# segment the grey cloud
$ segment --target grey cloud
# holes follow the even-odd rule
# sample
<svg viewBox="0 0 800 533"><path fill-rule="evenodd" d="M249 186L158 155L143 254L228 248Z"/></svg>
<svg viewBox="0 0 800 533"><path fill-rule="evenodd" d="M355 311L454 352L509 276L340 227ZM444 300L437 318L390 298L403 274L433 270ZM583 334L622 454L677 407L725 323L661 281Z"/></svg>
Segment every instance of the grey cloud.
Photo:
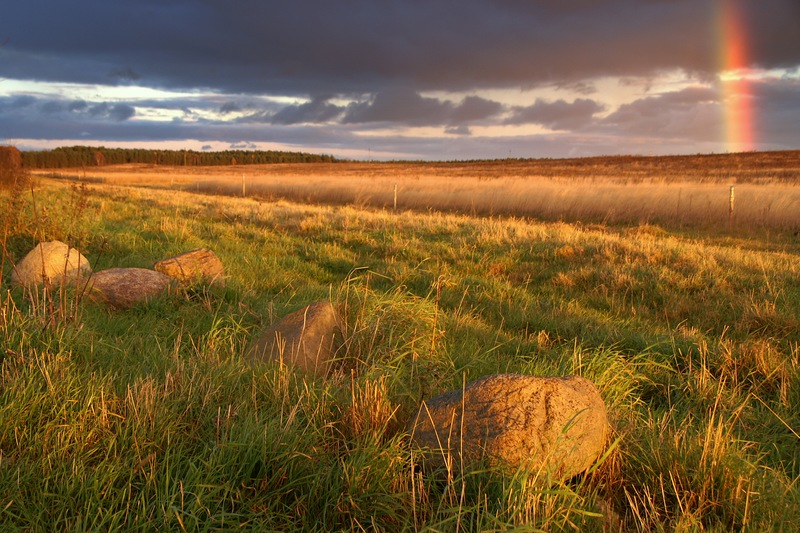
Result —
<svg viewBox="0 0 800 533"><path fill-rule="evenodd" d="M457 104L441 99L423 96L411 89L397 89L378 93L370 100L349 104L342 120L343 123L373 123L388 122L416 126L450 125L451 126L488 119L499 114L504 109L500 103L476 96L468 96Z"/></svg>
<svg viewBox="0 0 800 533"><path fill-rule="evenodd" d="M64 102L58 101L49 101L41 104L41 109L44 113L48 114L52 114L61 113L65 111L66 107Z"/></svg>
<svg viewBox="0 0 800 533"><path fill-rule="evenodd" d="M130 82L137 81L141 79L141 75L132 69L130 68L126 68L122 69L115 69L108 73L108 77L112 80L116 82Z"/></svg>
<svg viewBox="0 0 800 533"><path fill-rule="evenodd" d="M125 121L135 115L135 108L130 105L121 103L113 104L102 102L90 104L83 100L42 99L27 95L21 96L0 98L0 110L6 115L20 115L25 120L34 122L44 117L56 116L62 119L73 119L79 121L86 118L99 119L108 119L116 121Z"/></svg>
<svg viewBox="0 0 800 533"><path fill-rule="evenodd" d="M785 72L782 76L782 80L791 80L797 78L800 73L800 65L791 68L787 68Z"/></svg>
<svg viewBox="0 0 800 533"><path fill-rule="evenodd" d="M755 110L754 123L754 137L756 142L763 143L772 149L796 149L800 144L800 97L800 79L785 79L777 82L767 83L763 82L753 84L753 105Z"/></svg>
<svg viewBox="0 0 800 533"><path fill-rule="evenodd" d="M9 35L10 42L4 49L4 75L17 78L100 83L146 80L150 86L183 88L206 87L236 93L277 92L298 95L313 91L374 93L401 86L424 90L467 90L560 83L576 83L602 75L645 75L671 68L710 73L718 68L719 46L716 29L722 3L710 0L616 0L571 2L463 0L456 8L447 0L412 2L405 0L331 2L327 0L276 3L257 0L188 2L184 0L115 2L27 0L6 13L0 23L0 35ZM796 0L728 1L723 4L741 6L747 24L752 64L767 67L791 67L800 63L800 5Z"/></svg>
<svg viewBox="0 0 800 533"><path fill-rule="evenodd" d="M264 99L254 97L250 98L239 98L225 101L221 104L214 98L213 105L208 105L210 102L202 98L195 99L194 107L204 107L209 110L213 110L223 115L235 113L243 113L248 112L254 115L261 115L263 122L268 117L274 114L284 107L283 105ZM174 105L174 100L170 100L165 104L170 106Z"/></svg>
<svg viewBox="0 0 800 533"><path fill-rule="evenodd" d="M503 105L497 102L476 96L468 96L461 101L459 105L454 108L450 118L451 122L458 124L466 122L478 121L490 118L496 116L503 110Z"/></svg>
<svg viewBox="0 0 800 533"><path fill-rule="evenodd" d="M299 146L308 145L346 147L362 141L345 129L333 127L324 128L305 126L273 126L261 124L202 123L195 122L101 121L86 117L82 120L65 121L58 118L41 115L34 120L19 116L7 117L0 121L0 139L19 138L26 139L77 139L81 137L106 140L110 142L146 141L178 141L193 139L204 143L217 142L229 143L252 142L280 143Z"/></svg>
<svg viewBox="0 0 800 533"><path fill-rule="evenodd" d="M348 123L364 123L387 122L418 126L443 124L453 109L452 104L433 98L420 96L416 91L409 89L395 89L377 93L371 100L350 104L341 122Z"/></svg>
<svg viewBox="0 0 800 533"><path fill-rule="evenodd" d="M633 135L672 151L720 147L720 104L714 90L694 89L651 95L621 107L602 119L598 77L620 77L647 94L655 74L678 68L709 85L720 68L719 11L723 6L741 9L746 24L747 48L752 66L797 68L800 63L800 3L796 0L649 0L578 0L567 2L544 0L414 0L312 0L279 3L267 0L136 0L121 2L26 0L0 17L0 38L10 39L0 50L3 79L89 83L103 85L134 84L156 89L192 89L198 92L176 98L106 102L18 94L0 98L0 133L8 138L103 138L123 140L196 139L206 142L271 142L356 149L366 143L359 130L408 126L432 126L442 130L442 139L369 138L375 150L433 158L488 157L493 153L532 156L629 152ZM753 83L757 137L774 146L798 147L798 81L790 78ZM588 98L537 102L513 109L480 96L482 89L539 88L569 91ZM474 136L475 125L541 124L555 131L545 136L493 139ZM168 123L131 120L139 107L194 112L194 119ZM279 95L309 99L306 103L287 106L267 97ZM474 94L458 101L429 97L432 93ZM354 104L342 107L331 95ZM224 116L215 120L200 111Z"/></svg>
<svg viewBox="0 0 800 533"><path fill-rule="evenodd" d="M237 143L231 143L228 147L232 150L255 150L259 146L251 142L239 142Z"/></svg>
<svg viewBox="0 0 800 533"><path fill-rule="evenodd" d="M18 112L35 105L38 99L28 95L21 95L19 96L6 96L4 97L0 96L0 116L16 114Z"/></svg>
<svg viewBox="0 0 800 533"><path fill-rule="evenodd" d="M160 98L136 99L135 102L128 102L127 105L131 105L135 104L136 107L173 111L177 110L188 114L195 113L200 110L218 113L225 104L220 105L219 101L215 98L209 98L204 96L190 97L185 96L172 98Z"/></svg>
<svg viewBox="0 0 800 533"><path fill-rule="evenodd" d="M578 99L571 103L562 99L552 102L538 100L530 106L514 108L512 114L504 123L509 124L539 124L554 130L567 130L580 128L590 123L595 115L605 109L603 105L591 99Z"/></svg>
<svg viewBox="0 0 800 533"><path fill-rule="evenodd" d="M568 136L559 134L529 135L504 137L464 136L455 140L449 136L433 137L388 136L379 138L370 138L370 147L373 152L392 153L396 154L399 159L457 160L502 158L507 157L577 157L601 154L614 155L637 153L642 154L671 154L683 152L695 153L699 150L712 151L713 146L700 144L693 141L682 142L666 142L662 144L650 144L638 149L620 141L618 137L604 133L596 135ZM367 146L362 144L365 159Z"/></svg>
<svg viewBox="0 0 800 533"><path fill-rule="evenodd" d="M267 111L261 110L262 111L257 111L236 119L234 122L239 124L254 123L270 123L274 112Z"/></svg>
<svg viewBox="0 0 800 533"><path fill-rule="evenodd" d="M111 107L109 111L109 117L115 120L119 121L123 121L128 119L134 116L136 112L134 107L127 105L118 104Z"/></svg>
<svg viewBox="0 0 800 533"><path fill-rule="evenodd" d="M48 115L62 114L67 113L79 114L87 111L88 105L84 100L78 100L68 101L55 99L53 100L46 100L34 99L34 102L38 103L38 109L42 112Z"/></svg>
<svg viewBox="0 0 800 533"><path fill-rule="evenodd" d="M445 133L453 135L457 135L468 136L472 134L471 129L467 126L463 124L456 126L451 126L444 129Z"/></svg>
<svg viewBox="0 0 800 533"><path fill-rule="evenodd" d="M586 96L597 93L597 88L592 84L587 82L581 81L576 81L572 82L557 83L555 87L560 90L566 90L576 92Z"/></svg>
<svg viewBox="0 0 800 533"><path fill-rule="evenodd" d="M270 122L274 124L282 124L286 125L304 123L323 123L332 121L341 115L345 111L343 107L330 104L325 98L318 98L302 104L286 106L271 116Z"/></svg>
<svg viewBox="0 0 800 533"><path fill-rule="evenodd" d="M123 104L116 104L110 105L106 103L100 103L88 108L88 114L94 117L107 118L116 121L124 121L134 116L135 114L135 108L131 106Z"/></svg>
<svg viewBox="0 0 800 533"><path fill-rule="evenodd" d="M745 22L744 27L745 35L739 37L743 38L752 65L769 68L795 67L799 64L798 55L800 48L800 2L789 0L781 1L775 0L756 2L749 2L745 0L735 0L731 2L738 7Z"/></svg>
<svg viewBox="0 0 800 533"><path fill-rule="evenodd" d="M234 102L226 102L219 107L219 112L222 114L227 114L234 113L242 111L240 105Z"/></svg>
<svg viewBox="0 0 800 533"><path fill-rule="evenodd" d="M639 139L641 144L631 144L629 133L636 123L606 124L585 129L581 134L556 132L544 135L490 137L467 135L467 127L448 126L441 137L416 137L408 135L388 135L366 138L355 134L350 125L334 125L318 126L302 125L288 126L264 124L123 121L66 121L42 115L33 120L16 115L0 119L0 139L100 139L107 143L130 141L178 141L194 139L204 143L276 143L289 149L334 153L338 150L361 150L365 159L369 149L374 153L396 154L392 158L441 160L454 159L475 159L505 157L572 157L605 154L665 154L711 152L723 149L716 138L701 138L689 131L680 134L677 126L690 130L695 124L674 120L661 132L651 131L653 136ZM762 115L759 135L775 149L797 147L800 143L800 134L795 126L800 112L791 114L776 125L769 121L780 120L779 106L776 101L776 108ZM791 86L778 91L765 90L759 98L775 98L787 103L796 102L797 95L792 96ZM706 107L706 119L719 120L719 114L712 108ZM668 113L663 117L653 116L651 120L676 119L681 115Z"/></svg>
<svg viewBox="0 0 800 533"><path fill-rule="evenodd" d="M8 104L8 107L14 109L23 109L33 105L37 102L37 99L32 96L26 95L23 95L12 98Z"/></svg>
<svg viewBox="0 0 800 533"><path fill-rule="evenodd" d="M67 110L74 112L81 112L87 109L88 105L84 100L74 100L67 105Z"/></svg>
<svg viewBox="0 0 800 533"><path fill-rule="evenodd" d="M717 104L719 97L716 91L708 88L698 87L646 97L621 106L603 121L607 124L623 125L639 122L642 118L651 119L678 110L689 110L701 104Z"/></svg>
<svg viewBox="0 0 800 533"><path fill-rule="evenodd" d="M40 109L47 114L56 114L69 112L70 113L83 113L89 108L88 104L83 100L64 101L62 100L50 100L48 101L41 102ZM90 109L88 113L92 114Z"/></svg>
<svg viewBox="0 0 800 533"><path fill-rule="evenodd" d="M643 98L621 106L602 121L602 126L611 127L618 132L637 135L660 136L668 138L686 138L707 140L720 139L721 113L717 92L706 88L688 88L683 90Z"/></svg>

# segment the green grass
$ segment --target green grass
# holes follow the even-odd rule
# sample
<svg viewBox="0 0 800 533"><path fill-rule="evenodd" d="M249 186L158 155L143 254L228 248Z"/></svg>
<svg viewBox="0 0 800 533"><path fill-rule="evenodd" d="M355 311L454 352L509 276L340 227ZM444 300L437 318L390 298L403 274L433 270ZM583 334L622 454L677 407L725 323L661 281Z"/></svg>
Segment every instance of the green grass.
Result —
<svg viewBox="0 0 800 533"><path fill-rule="evenodd" d="M52 530L465 531L507 530L668 531L792 530L800 514L800 246L792 234L689 234L681 229L545 223L516 219L310 206L101 186L84 190L46 186L26 195L4 214L6 260L0 303L0 530ZM594 381L605 399L613 429L609 456L587 476L552 485L543 482L545 472L467 471L449 482L419 472L404 427L421 400L499 371L548 376L578 373ZM171 295L124 312L107 311L71 289L32 294L8 287L10 268L34 243L55 238L78 244L96 270L121 266L151 267L154 261L201 246L213 249L226 266L227 287ZM323 382L268 364L252 368L243 358L251 338L274 320L315 300L333 300L346 315L347 349L340 372Z"/></svg>

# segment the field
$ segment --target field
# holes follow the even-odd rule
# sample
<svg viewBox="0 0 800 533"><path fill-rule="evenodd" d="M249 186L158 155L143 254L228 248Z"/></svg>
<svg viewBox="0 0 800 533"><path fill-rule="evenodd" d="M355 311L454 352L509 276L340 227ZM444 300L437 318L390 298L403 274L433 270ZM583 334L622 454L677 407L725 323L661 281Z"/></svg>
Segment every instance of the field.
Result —
<svg viewBox="0 0 800 533"><path fill-rule="evenodd" d="M800 152L782 152L672 157L619 157L564 160L517 160L458 163L340 163L254 165L197 168L130 165L38 172L43 175L110 183L145 186L266 199L285 199L299 202L457 212L478 215L528 216L557 221L639 224L646 223L715 228L737 225L740 229L800 230ZM731 217L731 185L734 189L734 209Z"/></svg>
<svg viewBox="0 0 800 533"><path fill-rule="evenodd" d="M501 531L733 531L793 530L800 516L800 262L797 153L780 153L662 161L658 158L542 162L536 169L524 163L346 163L200 169L120 167L58 172L81 181L39 177L33 189L3 196L3 289L0 295L0 528L4 530ZM613 430L607 454L587 475L549 484L546 472L473 470L445 480L419 470L404 428L420 401L485 375L504 372L549 376L580 374L594 381L606 402ZM38 242L54 238L78 246L96 270L122 266L152 267L154 261L202 246L214 250L226 266L227 287L174 293L127 311L108 311L72 288L25 292L8 286L10 267ZM346 369L323 381L274 365L250 366L243 356L254 335L277 318L317 300L332 300L347 317ZM729 186L736 191L734 216L729 218Z"/></svg>

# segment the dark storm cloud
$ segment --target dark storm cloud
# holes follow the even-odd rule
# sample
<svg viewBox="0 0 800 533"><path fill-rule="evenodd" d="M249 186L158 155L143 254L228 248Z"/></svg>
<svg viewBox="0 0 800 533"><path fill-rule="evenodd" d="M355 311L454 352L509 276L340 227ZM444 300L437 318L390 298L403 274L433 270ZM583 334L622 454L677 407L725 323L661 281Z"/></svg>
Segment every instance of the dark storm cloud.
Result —
<svg viewBox="0 0 800 533"><path fill-rule="evenodd" d="M93 117L107 118L116 121L124 121L134 116L136 110L132 106L121 104L110 105L106 103L101 103L90 107L88 110L89 115Z"/></svg>
<svg viewBox="0 0 800 533"><path fill-rule="evenodd" d="M580 128L590 123L594 115L604 110L604 106L596 101L588 99L578 99L570 103L563 100L558 100L554 102L547 102L539 99L531 106L514 108L512 115L504 122L508 124L538 124L554 130L570 130Z"/></svg>
<svg viewBox="0 0 800 533"><path fill-rule="evenodd" d="M755 117L755 137L760 140L771 149L796 149L800 144L800 98L800 79L786 79L768 83L756 83L753 87L753 105L758 111Z"/></svg>
<svg viewBox="0 0 800 533"><path fill-rule="evenodd" d="M10 39L1 52L4 77L97 83L132 81L158 87L213 88L226 92L248 93L275 92L304 95L325 91L331 93L374 93L401 86L422 90L467 90L490 87L576 82L600 75L642 75L673 68L710 73L718 67L718 36L714 30L722 0L620 0L565 2L546 0L465 0L456 3L448 0L367 0L239 1L140 0L125 2L26 0L5 11L0 25L0 37ZM795 0L727 1L743 7L753 64L765 67L791 67L800 63L800 3Z"/></svg>
<svg viewBox="0 0 800 533"><path fill-rule="evenodd" d="M122 103L111 103L104 102L88 103L83 100L73 100L43 99L28 95L14 97L0 97L0 119L7 120L14 118L34 124L38 121L48 117L56 117L61 119L82 120L86 119L99 120L126 121L134 116L136 112L135 107Z"/></svg>
<svg viewBox="0 0 800 533"><path fill-rule="evenodd" d="M503 111L503 105L497 102L476 96L468 96L462 100L460 104L454 108L450 118L451 122L458 124L484 120L496 116Z"/></svg>
<svg viewBox="0 0 800 533"><path fill-rule="evenodd" d="M277 112L270 118L270 122L274 124L278 124L323 123L331 121L339 116L343 113L344 108L330 103L324 98L317 98L303 104L293 105L288 105Z"/></svg>
<svg viewBox="0 0 800 533"><path fill-rule="evenodd" d="M9 110L13 110L24 109L34 105L38 101L35 97L28 95L23 95L15 97L8 99L2 99L8 101L4 102L0 101L0 109L4 108Z"/></svg>
<svg viewBox="0 0 800 533"><path fill-rule="evenodd" d="M476 96L468 96L456 103L438 98L422 96L418 92L407 89L396 89L377 93L368 98L345 105L332 103L329 96L319 96L302 103L281 105L274 102L248 105L246 109L237 102L226 102L216 109L221 115L250 111L238 119L237 123L260 123L281 125L342 123L347 124L401 124L411 126L452 126L483 121L496 116L503 111L504 106L498 102Z"/></svg>
<svg viewBox="0 0 800 533"><path fill-rule="evenodd" d="M0 138L41 139L41 131L47 132L47 139L81 139L104 140L109 142L166 141L193 139L204 143L221 142L230 144L267 142L299 146L317 146L344 147L359 142L353 134L345 129L296 126L244 125L240 124L174 121L161 122L98 120L85 116L81 119L67 121L58 116L49 116L41 114L33 121L19 115L0 116Z"/></svg>
<svg viewBox="0 0 800 533"><path fill-rule="evenodd" d="M238 103L234 102L226 102L219 107L219 111L221 114L225 114L241 112L243 110Z"/></svg>
<svg viewBox="0 0 800 533"><path fill-rule="evenodd" d="M125 68L123 69L115 69L108 73L108 77L112 80L119 82L133 82L138 80L142 77L138 73L129 68Z"/></svg>
<svg viewBox="0 0 800 533"><path fill-rule="evenodd" d="M656 76L678 69L707 87L715 84L721 64L720 14L723 7L738 9L745 23L742 39L752 67L797 69L800 64L800 0L574 0L560 3L550 0L299 0L293 3L270 0L132 0L128 2L27 0L2 13L0 33L0 79L98 84L97 93L40 92L39 86L0 98L0 137L40 139L183 140L251 145L258 142L351 149L370 148L378 152L437 159L506 156L548 156L638 152L634 137L667 151L700 150L714 139L719 147L721 106L713 89L696 88L669 92ZM757 137L774 146L798 147L799 89L797 76L755 83L752 99L757 119ZM126 101L101 96L104 86L132 86L182 91L178 94ZM521 137L480 137L481 126L540 124L554 133ZM609 86L600 77L614 77L635 87L638 99L616 108L601 88ZM539 88L549 91L549 99L512 107L513 98L497 102L485 96ZM413 138L403 127L438 127L442 138ZM396 134L362 135L365 130L394 130ZM298 98L289 104L276 96ZM163 111L159 121L146 119Z"/></svg>
<svg viewBox="0 0 800 533"><path fill-rule="evenodd" d="M640 136L659 136L673 138L708 140L718 139L721 133L719 120L721 112L719 96L713 89L697 87L643 98L621 106L602 121L602 126L611 128L616 132Z"/></svg>
<svg viewBox="0 0 800 533"><path fill-rule="evenodd" d="M424 96L413 90L407 89L394 89L377 93L369 100L348 105L342 123L392 123L413 126L423 126L456 125L485 119L495 116L501 112L503 107L500 103L475 96L468 96L458 103L437 98Z"/></svg>
<svg viewBox="0 0 800 533"><path fill-rule="evenodd" d="M49 101L41 104L40 108L43 113L51 115L64 112L67 108L64 102L56 101Z"/></svg>
<svg viewBox="0 0 800 533"><path fill-rule="evenodd" d="M67 104L67 110L74 112L81 112L87 109L88 105L84 100L73 100Z"/></svg>
<svg viewBox="0 0 800 533"><path fill-rule="evenodd" d="M413 90L403 88L383 91L376 94L371 100L350 104L343 119L344 123L371 123L382 122L421 126L442 124L452 111L452 103L433 98L424 97Z"/></svg>

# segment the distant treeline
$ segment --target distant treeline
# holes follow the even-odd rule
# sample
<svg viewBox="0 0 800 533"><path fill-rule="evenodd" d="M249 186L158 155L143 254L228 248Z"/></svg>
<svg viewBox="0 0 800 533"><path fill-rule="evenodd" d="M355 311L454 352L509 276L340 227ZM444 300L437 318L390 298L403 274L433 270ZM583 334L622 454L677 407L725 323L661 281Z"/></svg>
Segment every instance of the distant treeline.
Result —
<svg viewBox="0 0 800 533"><path fill-rule="evenodd" d="M157 165L184 166L214 166L242 164L307 163L332 162L338 161L332 156L296 152L274 151L255 151L233 150L209 152L201 152L190 150L160 150L73 146L44 151L22 151L22 164L24 168L33 169L88 167L134 163Z"/></svg>

